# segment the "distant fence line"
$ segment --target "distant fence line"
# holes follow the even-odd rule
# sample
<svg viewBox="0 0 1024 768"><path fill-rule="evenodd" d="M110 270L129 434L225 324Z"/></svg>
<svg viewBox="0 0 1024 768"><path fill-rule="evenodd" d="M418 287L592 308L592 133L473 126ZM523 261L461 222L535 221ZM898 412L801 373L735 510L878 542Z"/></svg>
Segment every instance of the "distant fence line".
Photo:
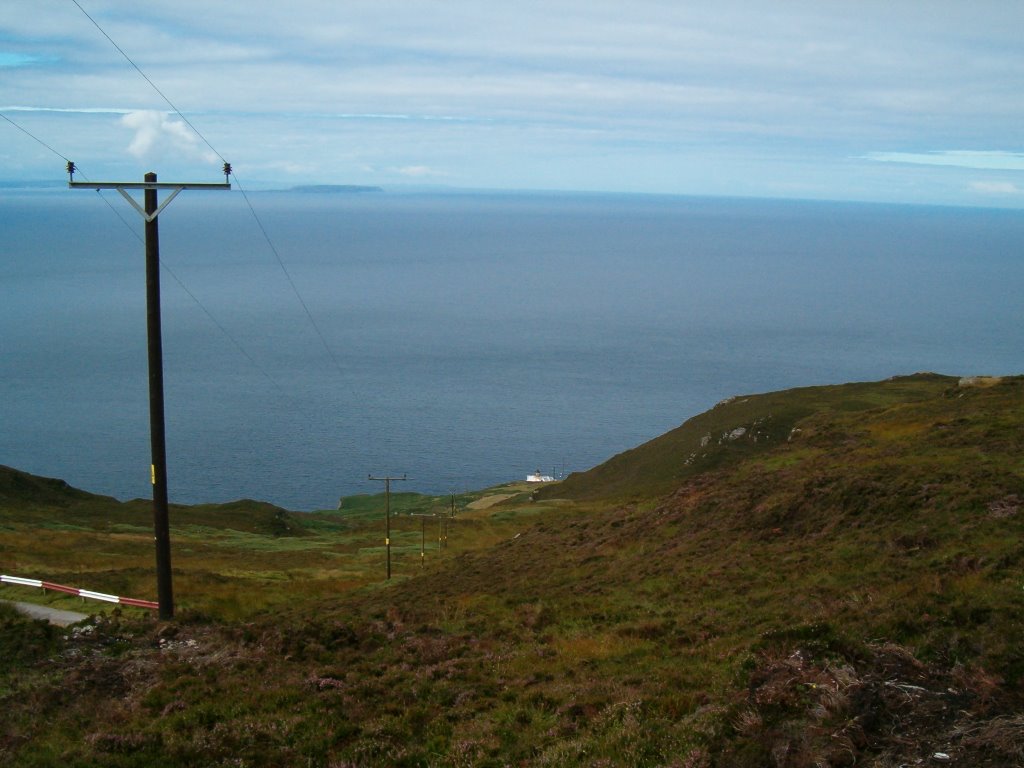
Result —
<svg viewBox="0 0 1024 768"><path fill-rule="evenodd" d="M156 610L160 607L157 602L124 597L67 586L41 580L5 575L0 575L0 583L5 583L40 588L78 596L85 599L90 599L148 609Z"/></svg>

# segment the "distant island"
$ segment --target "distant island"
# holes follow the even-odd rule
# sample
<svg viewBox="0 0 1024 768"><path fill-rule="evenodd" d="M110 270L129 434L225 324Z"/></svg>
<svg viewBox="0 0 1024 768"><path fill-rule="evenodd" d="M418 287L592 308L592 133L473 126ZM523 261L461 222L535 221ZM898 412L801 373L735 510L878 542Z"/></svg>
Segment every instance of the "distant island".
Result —
<svg viewBox="0 0 1024 768"><path fill-rule="evenodd" d="M343 193L349 194L354 193L384 192L383 188L375 186L353 185L301 185L290 188L289 192L312 193L328 193L332 194Z"/></svg>

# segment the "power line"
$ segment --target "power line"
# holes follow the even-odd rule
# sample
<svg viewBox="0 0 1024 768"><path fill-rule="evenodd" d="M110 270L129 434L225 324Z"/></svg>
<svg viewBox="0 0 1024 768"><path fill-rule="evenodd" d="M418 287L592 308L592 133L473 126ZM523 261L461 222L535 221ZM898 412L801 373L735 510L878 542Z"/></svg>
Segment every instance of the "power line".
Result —
<svg viewBox="0 0 1024 768"><path fill-rule="evenodd" d="M284 392L282 386L261 366L255 360L241 344L211 312L178 276L164 260L160 258L159 262L161 267L217 328L231 343L248 362L280 392ZM111 210L138 241L144 244L144 240L113 205L100 189L96 191Z"/></svg>
<svg viewBox="0 0 1024 768"><path fill-rule="evenodd" d="M337 356L316 322L310 309L295 283L289 270L269 235L236 173L230 170L230 174L234 179L234 183L242 195L265 241L285 276L316 335L323 345L339 374L344 374ZM96 21L77 0L71 0L99 32L104 37L110 42L140 76L147 83L155 90L177 116L203 140L213 153L230 169L230 165L196 126L178 109L176 104L152 81L132 59Z"/></svg>
<svg viewBox="0 0 1024 768"><path fill-rule="evenodd" d="M86 17L138 73L171 108L222 161L227 163L227 161L212 145L205 137L163 92L109 35L99 24L81 5L77 0L71 0Z"/></svg>
<svg viewBox="0 0 1024 768"><path fill-rule="evenodd" d="M70 163L70 160L51 146L31 133L26 129L6 116L2 113L0 113L0 117L11 125L31 138L57 156Z"/></svg>
<svg viewBox="0 0 1024 768"><path fill-rule="evenodd" d="M235 338L202 303L173 271L172 271L162 259L159 264L167 273L196 304L208 318L227 338L235 347L249 362L258 371L280 392L284 391L281 385L267 373L241 345Z"/></svg>
<svg viewBox="0 0 1024 768"><path fill-rule="evenodd" d="M261 232L303 310L320 341L339 374L344 373L340 363L326 339L292 277L257 212L235 173L230 170L230 175L234 178L236 187L241 193ZM81 5L77 0L71 0L86 17L166 103L210 149L230 169L230 165L224 157L153 81L127 54L100 25Z"/></svg>
<svg viewBox="0 0 1024 768"><path fill-rule="evenodd" d="M271 251L318 338L339 373L344 373L341 364L316 321L278 250L236 174L232 171L232 176L263 237ZM223 157L198 129L110 36L77 0L71 0L74 4L140 75L213 152L227 164ZM279 391L281 387L257 362L162 259L161 266L246 359ZM1 118L58 157L69 163L70 159L50 145L5 115L0 113ZM105 203L135 238L142 242L142 238L98 189L98 193ZM88 178L79 170L83 178Z"/></svg>
<svg viewBox="0 0 1024 768"><path fill-rule="evenodd" d="M0 117L8 123L45 148L58 157L66 161L69 165L69 169L74 167L75 172L79 174L88 181L88 177L67 157L37 136L2 113L0 113ZM137 233L111 204L103 194L101 189L96 189L97 193L120 220L141 243L142 239Z"/></svg>
<svg viewBox="0 0 1024 768"><path fill-rule="evenodd" d="M0 117L15 128L23 133L58 157L64 160L69 164L69 168L74 167L75 171L88 181L88 177L67 157L37 136L2 113L0 113ZM112 211L121 221L130 232L141 242L143 242L141 237L121 215L113 206L107 198L102 194L102 190L97 189L96 192Z"/></svg>
<svg viewBox="0 0 1024 768"><path fill-rule="evenodd" d="M159 264L220 331L250 363L257 370L279 391L283 391L281 385L268 374L245 349L165 262L161 259ZM0 117L17 129L47 149L55 155L71 163L67 157L38 137L0 112ZM103 194L101 189L96 189L97 194L125 227L141 244L145 242L140 235ZM75 171L88 181L88 177L75 165Z"/></svg>
<svg viewBox="0 0 1024 768"><path fill-rule="evenodd" d="M291 275L250 200L247 194L241 185L236 174L232 172L232 177L235 181L237 187L253 216L258 227L261 232L298 301L302 307L309 321L325 350L340 374L344 373L340 363L326 339L309 308L298 289Z"/></svg>

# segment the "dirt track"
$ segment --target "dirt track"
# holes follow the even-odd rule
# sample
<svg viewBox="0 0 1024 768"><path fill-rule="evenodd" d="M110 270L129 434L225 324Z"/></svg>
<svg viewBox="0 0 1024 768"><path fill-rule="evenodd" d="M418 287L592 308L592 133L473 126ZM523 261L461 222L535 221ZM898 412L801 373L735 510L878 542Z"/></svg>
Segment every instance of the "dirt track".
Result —
<svg viewBox="0 0 1024 768"><path fill-rule="evenodd" d="M467 506L468 509L478 510L488 508L496 504L513 497L515 493L497 494L486 496L469 503Z"/></svg>
<svg viewBox="0 0 1024 768"><path fill-rule="evenodd" d="M88 618L87 614L51 608L29 603L6 601L0 601L12 606L21 612L33 618L42 619L58 626L67 626Z"/></svg>

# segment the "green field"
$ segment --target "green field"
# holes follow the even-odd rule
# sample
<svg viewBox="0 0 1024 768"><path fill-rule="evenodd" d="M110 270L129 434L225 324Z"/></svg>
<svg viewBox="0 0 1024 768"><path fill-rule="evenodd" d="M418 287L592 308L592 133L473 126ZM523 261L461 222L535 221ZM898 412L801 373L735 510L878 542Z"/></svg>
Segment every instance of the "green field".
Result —
<svg viewBox="0 0 1024 768"><path fill-rule="evenodd" d="M252 502L171 509L177 619L163 624L139 610L110 608L85 626L62 631L0 609L0 703L5 713L0 756L3 765L180 766L777 766L1024 765L1024 378L971 382L924 374L887 381L738 397L601 466L539 490L519 484L459 496L446 547L438 550L439 518L427 518L424 556L420 513L448 513L450 500L403 493L391 496L394 579L384 582L383 496L347 497L341 509L303 515ZM0 477L0 571L139 597L155 595L148 504L124 504L6 469ZM3 595L83 609L78 601L3 586Z"/></svg>
<svg viewBox="0 0 1024 768"><path fill-rule="evenodd" d="M291 512L266 503L244 500L226 504L189 506L171 505L172 562L176 610L186 615L239 620L294 601L339 594L386 580L385 497L381 494L346 497L341 509L309 513ZM141 599L157 600L151 501L123 502L71 489L60 481L34 477L0 466L0 572ZM435 569L464 549L486 546L521 531L524 522L552 505L532 505L524 512L493 511L482 513L471 507L491 497L525 494L525 484L515 484L455 496L454 516L451 496L433 497L415 493L390 494L392 579L397 582ZM57 592L6 585L0 597L34 602L72 610L109 613L118 609L116 605L90 602Z"/></svg>

